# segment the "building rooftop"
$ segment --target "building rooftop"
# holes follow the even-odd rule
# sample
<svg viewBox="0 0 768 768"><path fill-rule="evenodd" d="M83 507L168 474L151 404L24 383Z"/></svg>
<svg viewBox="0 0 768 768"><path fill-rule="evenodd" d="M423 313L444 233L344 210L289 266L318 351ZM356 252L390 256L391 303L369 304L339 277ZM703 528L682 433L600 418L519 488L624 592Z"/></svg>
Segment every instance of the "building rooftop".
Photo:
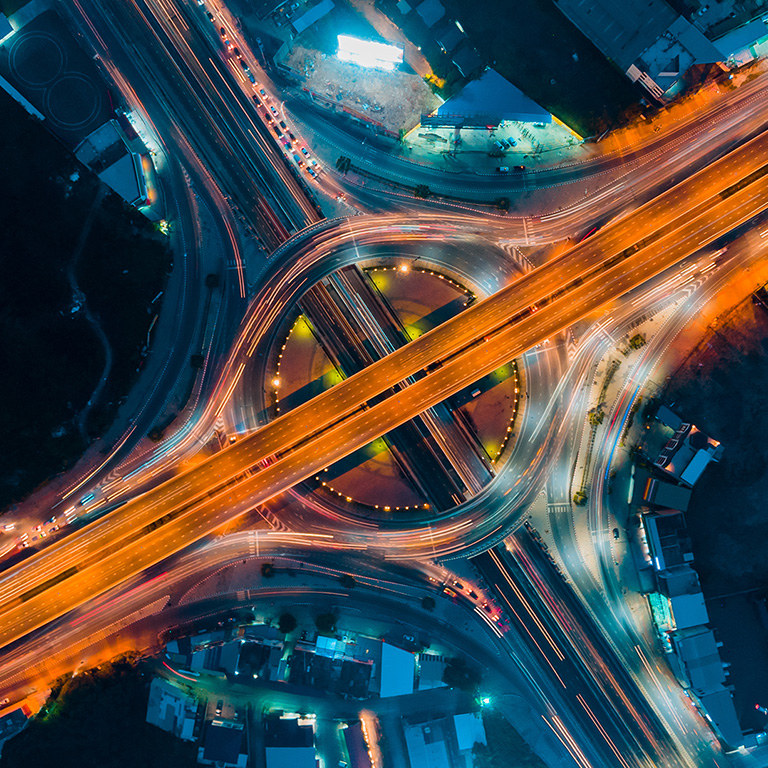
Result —
<svg viewBox="0 0 768 768"><path fill-rule="evenodd" d="M350 768L371 768L372 765L361 723L357 722L343 730L346 746L350 761Z"/></svg>
<svg viewBox="0 0 768 768"><path fill-rule="evenodd" d="M676 510L666 509L644 515L644 524L649 546L656 570L661 571L693 561L691 543L683 514Z"/></svg>
<svg viewBox="0 0 768 768"><path fill-rule="evenodd" d="M462 125L473 126L496 125L503 121L538 122L552 122L551 114L529 98L519 89L492 69L486 69L480 78L467 84L461 91L441 105L432 116L451 118L451 124L457 124L456 117ZM431 118L423 123L437 124Z"/></svg>
<svg viewBox="0 0 768 768"><path fill-rule="evenodd" d="M486 735L482 719L477 713L464 713L455 715L453 718L457 741L459 751L470 750L478 743L483 744L487 744Z"/></svg>
<svg viewBox="0 0 768 768"><path fill-rule="evenodd" d="M244 766L247 761L247 749L244 742L245 734L242 724L218 719L209 722L205 732L202 754L204 760L216 764L222 764L230 766Z"/></svg>
<svg viewBox="0 0 768 768"><path fill-rule="evenodd" d="M714 45L721 53L724 58L737 55L744 50L752 46L765 38L768 34L768 24L762 19L756 19L726 34L714 41Z"/></svg>
<svg viewBox="0 0 768 768"><path fill-rule="evenodd" d="M419 678L419 682L418 686L419 690L424 690L439 687L443 687L446 685L442 679L446 664L445 658L440 655L423 653L418 655Z"/></svg>
<svg viewBox="0 0 768 768"><path fill-rule="evenodd" d="M738 747L743 743L742 730L738 720L732 696L728 689L722 686L719 690L699 696L699 700L711 719L712 724L725 742L733 747Z"/></svg>
<svg viewBox="0 0 768 768"><path fill-rule="evenodd" d="M9 712L0 718L0 753L4 743L17 734L24 728L28 721L29 714L25 709L20 707Z"/></svg>
<svg viewBox="0 0 768 768"><path fill-rule="evenodd" d="M0 13L0 40L1 40L13 32L13 28L7 18L4 14Z"/></svg>
<svg viewBox="0 0 768 768"><path fill-rule="evenodd" d="M448 746L446 742L445 720L438 720L414 725L407 725L404 729L406 743L410 764L419 768L444 768L453 764L449 757Z"/></svg>
<svg viewBox="0 0 768 768"><path fill-rule="evenodd" d="M616 62L622 71L626 71L635 60L664 33L676 17L675 11L663 0L628 0L618 3L613 0L560 0L557 6L606 57Z"/></svg>
<svg viewBox="0 0 768 768"><path fill-rule="evenodd" d="M463 77L468 77L480 68L483 64L482 60L476 51L469 43L464 43L452 57L452 62L457 68Z"/></svg>
<svg viewBox="0 0 768 768"><path fill-rule="evenodd" d="M380 694L382 698L402 695L412 693L414 688L415 656L409 652L382 642L381 653L380 684Z"/></svg>
<svg viewBox="0 0 768 768"><path fill-rule="evenodd" d="M682 426L683 422L682 418L680 417L665 405L661 405L656 414L655 418L674 432L678 430Z"/></svg>
<svg viewBox="0 0 768 768"><path fill-rule="evenodd" d="M297 718L279 718L273 717L265 720L265 742L266 768L316 768L317 760L314 745L314 734L312 726L308 724L301 724Z"/></svg>
<svg viewBox="0 0 768 768"><path fill-rule="evenodd" d="M442 26L435 34L435 39L439 46L448 54L452 53L461 42L465 39L466 35L462 33L454 23L449 22Z"/></svg>
<svg viewBox="0 0 768 768"><path fill-rule="evenodd" d="M154 678L151 683L147 706L146 721L185 740L194 740L194 729L197 706L193 698L188 696L167 681L161 678Z"/></svg>
<svg viewBox="0 0 768 768"><path fill-rule="evenodd" d="M725 679L725 674L712 630L704 626L670 632L670 636L691 688L700 695L720 689Z"/></svg>
<svg viewBox="0 0 768 768"><path fill-rule="evenodd" d="M427 27L431 27L438 21L445 16L445 10L439 0L425 0L415 8L417 12L424 22Z"/></svg>
<svg viewBox="0 0 768 768"><path fill-rule="evenodd" d="M655 506L685 512L690 502L691 490L654 478L649 477L644 487L642 499L646 502Z"/></svg>
<svg viewBox="0 0 768 768"><path fill-rule="evenodd" d="M322 0L320 2L298 18L292 21L292 25L297 34L299 34L330 12L335 6L333 0Z"/></svg>
<svg viewBox="0 0 768 768"><path fill-rule="evenodd" d="M694 425L683 422L674 432L671 438L665 444L654 463L656 467L671 475L691 488L695 484L710 461L718 461L722 453L723 449L719 442L711 438Z"/></svg>

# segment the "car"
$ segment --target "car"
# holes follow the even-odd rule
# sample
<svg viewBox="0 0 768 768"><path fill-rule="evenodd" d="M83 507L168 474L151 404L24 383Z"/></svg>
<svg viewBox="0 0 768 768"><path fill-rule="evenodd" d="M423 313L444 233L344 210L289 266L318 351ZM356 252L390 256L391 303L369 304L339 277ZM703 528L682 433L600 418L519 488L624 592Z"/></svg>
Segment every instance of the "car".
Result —
<svg viewBox="0 0 768 768"><path fill-rule="evenodd" d="M414 643L415 641L415 637L413 636L407 635L403 635L403 640L407 642Z"/></svg>
<svg viewBox="0 0 768 768"><path fill-rule="evenodd" d="M313 158L310 162L313 167L318 168L318 164L316 160L314 159Z"/></svg>
<svg viewBox="0 0 768 768"><path fill-rule="evenodd" d="M524 171L525 169L525 165L517 165L513 167L515 171Z"/></svg>
<svg viewBox="0 0 768 768"><path fill-rule="evenodd" d="M296 143L297 141L297 139L295 135L290 131L288 133L289 139L290 137L291 142Z"/></svg>
<svg viewBox="0 0 768 768"><path fill-rule="evenodd" d="M444 587L442 591L446 596L451 597L451 598L456 597L456 593L451 589L448 587Z"/></svg>
<svg viewBox="0 0 768 768"><path fill-rule="evenodd" d="M517 146L517 141L511 137L508 137L506 141L508 142L511 147L513 147Z"/></svg>
<svg viewBox="0 0 768 768"><path fill-rule="evenodd" d="M613 532L613 536L614 540L618 540L619 538L619 530L618 528L614 528L612 534Z"/></svg>
<svg viewBox="0 0 768 768"><path fill-rule="evenodd" d="M241 58L241 54L238 48L236 47L235 47L232 52L236 57Z"/></svg>
<svg viewBox="0 0 768 768"><path fill-rule="evenodd" d="M217 715L221 715L223 706L223 700L218 700L215 711Z"/></svg>
<svg viewBox="0 0 768 768"><path fill-rule="evenodd" d="M262 106L262 102L259 98L258 95L254 94L252 97L257 106Z"/></svg>
<svg viewBox="0 0 768 768"><path fill-rule="evenodd" d="M222 26L219 31L222 38L226 38L226 29Z"/></svg>
<svg viewBox="0 0 768 768"><path fill-rule="evenodd" d="M471 393L471 397L474 398L478 397L481 393L482 392L480 388L475 388Z"/></svg>
<svg viewBox="0 0 768 768"><path fill-rule="evenodd" d="M302 159L298 154L294 153L293 158L297 163L300 167L304 165L304 163Z"/></svg>
<svg viewBox="0 0 768 768"><path fill-rule="evenodd" d="M301 150L302 154L303 154L307 157L309 157L309 152L306 147L302 147Z"/></svg>
<svg viewBox="0 0 768 768"><path fill-rule="evenodd" d="M309 175L313 178L317 178L317 174L315 170L313 168L309 167L306 169Z"/></svg>
<svg viewBox="0 0 768 768"><path fill-rule="evenodd" d="M260 88L259 91L262 97L266 98L267 96L266 91L262 88Z"/></svg>
<svg viewBox="0 0 768 768"><path fill-rule="evenodd" d="M35 531L40 531L42 528L42 524L40 524L35 526L34 526L32 530Z"/></svg>
<svg viewBox="0 0 768 768"><path fill-rule="evenodd" d="M701 16L706 12L709 10L709 5L703 5L697 12L697 16Z"/></svg>
<svg viewBox="0 0 768 768"><path fill-rule="evenodd" d="M273 131L278 138L282 138L283 134L279 127L280 126L274 125L273 127Z"/></svg>
<svg viewBox="0 0 768 768"><path fill-rule="evenodd" d="M231 435L229 438L229 442L230 444L234 444L237 440L237 435Z"/></svg>
<svg viewBox="0 0 768 768"><path fill-rule="evenodd" d="M248 64L245 60L241 59L240 60L240 64L243 70L247 70L249 69Z"/></svg>
<svg viewBox="0 0 768 768"><path fill-rule="evenodd" d="M470 590L469 592L469 596L474 599L478 599L478 595L474 590Z"/></svg>
<svg viewBox="0 0 768 768"><path fill-rule="evenodd" d="M289 151L292 149L290 142L284 140L283 143L284 148Z"/></svg>
<svg viewBox="0 0 768 768"><path fill-rule="evenodd" d="M498 140L494 142L494 146L500 151L503 151L504 149L504 145Z"/></svg>
<svg viewBox="0 0 768 768"><path fill-rule="evenodd" d="M280 120L279 124L282 129L287 129L287 126L284 120Z"/></svg>
<svg viewBox="0 0 768 768"><path fill-rule="evenodd" d="M270 111L271 111L273 115L277 116L278 115L278 111L274 106L270 106Z"/></svg>
<svg viewBox="0 0 768 768"><path fill-rule="evenodd" d="M510 169L509 167L505 166L501 166L496 168L497 172L502 173L509 173Z"/></svg>
<svg viewBox="0 0 768 768"><path fill-rule="evenodd" d="M6 697L0 701L0 706L4 706L8 704L10 702L10 698L8 697Z"/></svg>
<svg viewBox="0 0 768 768"><path fill-rule="evenodd" d="M4 525L4 530L7 531L11 531L15 529L15 524L11 523Z"/></svg>
<svg viewBox="0 0 768 768"><path fill-rule="evenodd" d="M207 16L210 21L214 21L214 15L209 11L208 13L207 11Z"/></svg>
<svg viewBox="0 0 768 768"><path fill-rule="evenodd" d="M224 39L224 43L228 51L232 51L234 47L232 42L228 39Z"/></svg>

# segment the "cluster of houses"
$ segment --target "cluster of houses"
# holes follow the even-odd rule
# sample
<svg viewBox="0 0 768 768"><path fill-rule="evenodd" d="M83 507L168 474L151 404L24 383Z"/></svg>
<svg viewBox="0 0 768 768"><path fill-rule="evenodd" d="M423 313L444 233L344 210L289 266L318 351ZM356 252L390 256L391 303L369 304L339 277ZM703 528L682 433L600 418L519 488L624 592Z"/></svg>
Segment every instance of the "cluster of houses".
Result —
<svg viewBox="0 0 768 768"><path fill-rule="evenodd" d="M691 423L686 422L665 406L660 406L645 445L662 445L661 449L653 459L651 469L635 468L633 502L641 511L648 560L654 577L655 589L648 596L654 621L671 667L683 687L724 741L735 748L745 743L732 698L733 687L726 682L728 672L718 653L722 643L718 642L711 627L697 572L693 568L693 555L685 518L693 487L709 464L721 458L723 447Z"/></svg>

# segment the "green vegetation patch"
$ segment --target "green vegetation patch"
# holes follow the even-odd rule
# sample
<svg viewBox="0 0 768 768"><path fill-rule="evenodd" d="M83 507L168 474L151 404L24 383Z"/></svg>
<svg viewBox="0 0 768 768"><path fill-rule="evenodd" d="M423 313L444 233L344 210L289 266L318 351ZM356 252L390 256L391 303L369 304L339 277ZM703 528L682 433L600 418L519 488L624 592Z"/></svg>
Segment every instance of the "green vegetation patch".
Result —
<svg viewBox="0 0 768 768"><path fill-rule="evenodd" d="M674 411L723 444L724 452L720 462L710 464L696 484L685 519L692 542L696 569L700 576L705 595L710 597L747 590L768 588L768 516L765 509L768 492L768 453L765 446L768 433L768 401L765 395L768 384L768 309L750 297L727 315L717 319L693 352L673 376L660 401L673 404Z"/></svg>
<svg viewBox="0 0 768 768"><path fill-rule="evenodd" d="M86 448L77 420L101 378L105 362L105 350L72 293L68 275L86 219L99 194L100 182L6 94L0 91L0 176L3 180L3 204L0 208L0 357L4 374L0 379L0 402L4 403L0 447L0 507L23 497L49 476L69 467ZM162 287L171 262L165 241L142 216L109 193L98 207L75 273L92 313L98 317L113 349L113 364L107 383L86 427L91 434L99 434L114 416L118 401L131 385L152 317L147 306Z"/></svg>
<svg viewBox="0 0 768 768"><path fill-rule="evenodd" d="M118 661L61 680L54 688L49 700L35 719L19 734L3 746L0 768L23 768L53 766L60 768L191 768L196 764L196 745L185 742L145 721L150 676L142 674L142 668L128 661Z"/></svg>
<svg viewBox="0 0 768 768"><path fill-rule="evenodd" d="M99 436L113 420L119 398L127 392L142 361L141 352L146 343L149 326L162 305L162 296L152 302L163 288L171 268L171 257L167 241L143 215L113 194L105 198L95 219L78 268L78 281L87 298L89 308L100 320L113 352L112 369L102 397L92 413L88 428L92 435Z"/></svg>
<svg viewBox="0 0 768 768"><path fill-rule="evenodd" d="M520 735L501 714L491 711L483 711L483 722L486 732L487 746L478 744L473 749L475 768L545 768L546 764L536 755Z"/></svg>

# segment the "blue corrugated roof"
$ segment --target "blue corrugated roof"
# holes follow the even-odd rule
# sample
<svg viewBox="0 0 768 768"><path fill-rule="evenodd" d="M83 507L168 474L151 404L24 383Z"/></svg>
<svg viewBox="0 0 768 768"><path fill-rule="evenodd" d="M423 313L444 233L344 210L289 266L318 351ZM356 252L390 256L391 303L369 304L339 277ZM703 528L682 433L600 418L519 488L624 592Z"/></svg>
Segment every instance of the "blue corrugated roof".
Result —
<svg viewBox="0 0 768 768"><path fill-rule="evenodd" d="M760 20L755 20L728 33L722 37L714 41L714 45L722 54L726 58L731 55L749 47L768 35L768 27L764 21Z"/></svg>
<svg viewBox="0 0 768 768"><path fill-rule="evenodd" d="M551 114L528 97L523 92L492 69L487 69L479 79L468 84L461 91L438 108L437 114L442 116L460 115L466 118L466 122L481 125L485 124L494 125L506 120L512 120L524 122L551 122Z"/></svg>

